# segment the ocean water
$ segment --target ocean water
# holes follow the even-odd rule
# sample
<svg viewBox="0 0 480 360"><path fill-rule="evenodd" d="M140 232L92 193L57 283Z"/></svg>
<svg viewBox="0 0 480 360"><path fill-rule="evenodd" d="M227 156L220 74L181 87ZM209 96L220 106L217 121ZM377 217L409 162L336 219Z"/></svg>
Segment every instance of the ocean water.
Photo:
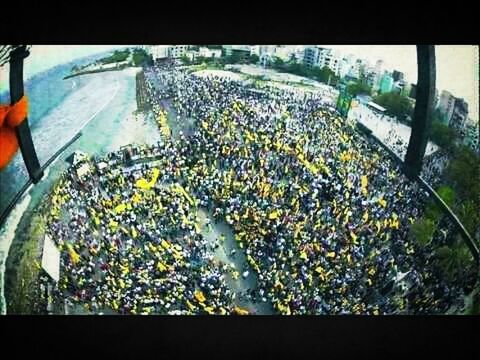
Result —
<svg viewBox="0 0 480 360"><path fill-rule="evenodd" d="M53 154L81 130L82 136L65 150L46 170L44 176L40 182L29 189L13 210L0 232L0 313L6 312L3 291L3 281L6 260L10 246L18 232L25 231L19 227L25 210L36 208L49 192L61 173L67 169L68 164L65 160L73 151L78 150L91 154L103 155L131 143L154 144L161 138L155 123L133 115L136 108L136 97L135 74L140 69L132 68L123 70L85 75L65 80L63 78L73 66L73 62L52 69L32 78L25 86L30 97L29 121L32 129L32 136L40 163L44 164ZM29 178L20 151L4 171L0 172L0 212L4 209Z"/></svg>
<svg viewBox="0 0 480 360"><path fill-rule="evenodd" d="M25 93L29 98L29 110L28 119L32 134L32 138L35 145L40 162L42 164L42 159L46 159L62 146L58 141L49 141L47 145L37 146L42 140L39 136L42 132L42 128L46 126L50 120L47 115L58 107L67 97L84 86L87 81L84 77L79 77L63 80L63 77L69 74L72 67L76 64L86 64L104 56L106 54L97 54L95 55L86 57L67 63L59 65L33 76L25 82ZM28 174L24 165L20 151L18 151L12 162L0 174L0 214L4 210L15 195L28 180ZM9 103L10 100L8 91L3 91L0 95L0 103ZM65 139L62 133L56 140ZM55 124L50 123L50 126L55 126ZM1 81L9 81L2 78Z"/></svg>

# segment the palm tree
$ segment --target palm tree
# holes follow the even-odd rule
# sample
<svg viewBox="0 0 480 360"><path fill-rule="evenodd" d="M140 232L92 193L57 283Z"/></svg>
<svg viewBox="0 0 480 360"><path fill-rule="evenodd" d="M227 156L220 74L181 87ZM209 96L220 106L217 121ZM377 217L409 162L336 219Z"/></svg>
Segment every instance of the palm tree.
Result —
<svg viewBox="0 0 480 360"><path fill-rule="evenodd" d="M436 252L438 263L443 270L446 277L451 280L460 276L466 269L472 265L473 258L469 250L464 243L460 242L457 237L456 242L450 246L445 245L437 249Z"/></svg>

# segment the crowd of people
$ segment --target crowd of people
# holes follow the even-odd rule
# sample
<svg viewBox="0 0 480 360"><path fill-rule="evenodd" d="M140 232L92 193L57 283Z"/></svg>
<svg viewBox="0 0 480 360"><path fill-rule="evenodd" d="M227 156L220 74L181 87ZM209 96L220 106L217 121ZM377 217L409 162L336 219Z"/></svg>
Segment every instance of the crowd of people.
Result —
<svg viewBox="0 0 480 360"><path fill-rule="evenodd" d="M74 170L66 173L52 193L50 212L48 218L48 231L62 252L62 278L58 286L70 306L79 305L84 307L84 311L97 313L110 309L117 313L144 314L156 313L183 314L194 313L225 314L233 312L233 294L226 285L221 264L216 263L209 251L209 245L201 233L201 224L194 210L196 206L195 200L177 183L168 183L168 165L161 160L148 166L140 164L130 167L109 166L100 170L93 161L82 162L91 168L87 176L79 177ZM160 151L167 157L173 150L167 146Z"/></svg>
<svg viewBox="0 0 480 360"><path fill-rule="evenodd" d="M352 124L326 108L318 95L279 89L256 91L239 82L214 76L200 77L170 68L156 68L146 71L150 100L155 112L163 115L162 126L167 122L159 98L170 98L181 122L184 117L195 119L196 131L169 138L154 151L161 158L155 162L126 168L108 168L104 174L94 169L88 179L79 180L72 170L55 190L49 228L52 237L64 250L62 287L71 300L94 310L107 307L123 313L233 313L234 297L225 282L229 267L214 262L196 218L198 207L212 211L216 220L228 223L258 280L254 295L268 299L279 314L348 314L443 313L463 299L463 282L447 283L435 266L434 253L418 245L409 234L410 225L421 215L428 196L417 184L406 179L395 162L377 145L359 135Z"/></svg>

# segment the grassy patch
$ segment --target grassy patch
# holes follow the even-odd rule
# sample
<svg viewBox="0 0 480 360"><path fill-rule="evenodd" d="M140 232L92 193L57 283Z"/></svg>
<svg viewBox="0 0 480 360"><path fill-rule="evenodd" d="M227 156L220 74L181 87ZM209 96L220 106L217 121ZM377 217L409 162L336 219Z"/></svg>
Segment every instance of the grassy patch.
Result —
<svg viewBox="0 0 480 360"><path fill-rule="evenodd" d="M39 215L34 215L26 233L24 240L19 250L12 254L12 268L16 270L14 274L11 275L8 288L7 308L8 314L38 314L43 312L39 304L40 298L39 287L39 283L41 256L40 245L43 241L45 230L45 220Z"/></svg>

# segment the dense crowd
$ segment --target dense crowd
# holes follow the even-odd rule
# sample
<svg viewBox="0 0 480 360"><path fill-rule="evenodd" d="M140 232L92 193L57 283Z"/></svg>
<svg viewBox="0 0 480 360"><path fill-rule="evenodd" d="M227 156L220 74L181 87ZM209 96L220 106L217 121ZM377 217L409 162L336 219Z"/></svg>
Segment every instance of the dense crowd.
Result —
<svg viewBox="0 0 480 360"><path fill-rule="evenodd" d="M253 295L268 299L280 314L353 314L442 313L463 298L462 282L447 284L436 267L432 250L418 246L409 235L410 225L421 215L428 195L403 176L398 166L376 145L356 133L352 124L325 108L322 98L313 94L276 89L260 92L233 81L213 76L201 77L174 69L156 67L146 73L151 102L157 114L164 114L159 98L170 98L179 116L196 119L196 132L167 139L165 144L153 150L160 158L157 162L128 168L107 168L104 174L95 169L87 180L78 180L72 171L56 189L49 230L59 244L67 249L63 261L65 281L62 285L72 299L94 310L107 306L121 312L231 313L234 307L232 294L225 283L226 266L213 262L196 217L198 207L212 211L216 220L228 222L259 281Z"/></svg>
<svg viewBox="0 0 480 360"><path fill-rule="evenodd" d="M85 162L91 167L87 180L78 177L74 171L68 172L54 190L49 218L49 233L62 251L62 277L59 287L70 305L80 304L88 311L98 313L108 309L121 313L141 314L158 313L193 313L226 314L232 311L233 294L226 286L220 265L214 262L206 240L201 234L201 224L194 210L196 203L177 182L164 186L158 178L168 179L167 165L160 161L157 167L148 168L140 164L129 168L108 167L101 170L92 162ZM160 151L167 158L171 151L168 147ZM160 176L159 167L164 175Z"/></svg>

